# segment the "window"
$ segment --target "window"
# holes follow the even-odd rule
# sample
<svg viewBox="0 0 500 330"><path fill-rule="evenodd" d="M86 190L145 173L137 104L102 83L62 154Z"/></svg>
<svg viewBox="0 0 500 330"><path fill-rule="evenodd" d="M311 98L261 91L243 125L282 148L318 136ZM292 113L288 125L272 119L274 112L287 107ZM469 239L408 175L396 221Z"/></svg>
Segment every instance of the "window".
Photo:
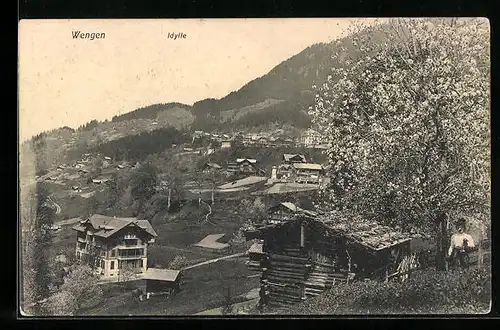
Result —
<svg viewBox="0 0 500 330"><path fill-rule="evenodd" d="M142 268L143 266L143 262L142 258L139 262L139 267Z"/></svg>
<svg viewBox="0 0 500 330"><path fill-rule="evenodd" d="M101 268L103 269L105 266L104 260L101 260L100 267Z"/></svg>
<svg viewBox="0 0 500 330"><path fill-rule="evenodd" d="M110 268L112 271L114 268L115 262L113 261L111 261Z"/></svg>
<svg viewBox="0 0 500 330"><path fill-rule="evenodd" d="M112 250L111 251L110 257L111 255L111 257L115 257L116 255L116 250L114 249Z"/></svg>

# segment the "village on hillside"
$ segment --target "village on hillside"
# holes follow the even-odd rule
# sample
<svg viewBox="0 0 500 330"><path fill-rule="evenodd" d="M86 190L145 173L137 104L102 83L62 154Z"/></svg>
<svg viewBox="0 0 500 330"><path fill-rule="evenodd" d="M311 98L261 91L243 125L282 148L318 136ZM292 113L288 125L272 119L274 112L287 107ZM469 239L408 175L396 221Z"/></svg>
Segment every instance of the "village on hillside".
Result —
<svg viewBox="0 0 500 330"><path fill-rule="evenodd" d="M206 205L199 227L167 225L155 219L145 219L117 214L105 210L104 214L94 213L84 217L67 214L65 209L79 202L83 204L89 199L114 187L117 173L138 171L142 164L116 161L105 155L87 153L72 164L61 164L35 179L38 183L50 185L52 193L45 205L53 209L56 216L63 214L66 218L45 229L55 235L56 248L53 257L64 275L71 261L90 263L99 278L98 284L111 292L98 305L85 310L93 315L126 312L119 310L125 305L129 313L170 314L169 310L180 300L179 312L173 307L172 313L188 313L204 315L220 315L229 305L233 314L255 313L262 302L262 295L266 293L266 305L278 310L318 295L336 285L364 279L388 280L419 268L430 255L432 243L426 235L415 231L407 232L374 223L343 224L334 220L337 215L320 210L314 203L318 193L329 185L328 162L317 162L302 154L282 153L279 162L265 166L260 159L248 157L228 159L221 163L210 162L211 156L235 147L283 150L293 146L311 150L324 148L321 139L311 130L306 130L298 145L290 145L284 138L255 134L238 134L231 137L225 134L193 132L192 143L172 147L179 157L197 157L205 160L195 172L205 179L185 181L183 199L175 203ZM198 299L196 292L202 293L204 284L198 283L203 276L215 276L221 281L218 287L219 303L191 304L191 299ZM156 193L169 191L169 177L159 172ZM221 180L210 181L216 173ZM123 299L114 307L112 300ZM482 233L475 233L476 242ZM170 238L179 235L186 238ZM244 199L250 202L243 206ZM161 216L168 219L168 213Z"/></svg>
<svg viewBox="0 0 500 330"><path fill-rule="evenodd" d="M484 314L491 305L491 242L488 101L480 44L466 52L457 44L485 41L471 37L465 24L480 24L473 30L483 37L480 23L433 23L433 30L424 22L409 20L412 43L406 48L393 24L370 27L342 41L360 52L353 55L338 43L304 50L305 55L289 59L286 64L221 100L206 99L189 106L178 103L152 105L99 122L95 119L76 129L65 127L38 134L20 145L20 308L22 316L183 316L358 314ZM332 46L336 54L317 54L324 62L317 66L310 52ZM295 70L301 79L312 79L314 86L284 79ZM460 55L451 59L432 48L447 47ZM390 39L373 47L372 34ZM291 89L274 87L277 81ZM428 43L429 35L440 42ZM331 71L319 74L325 66Z"/></svg>

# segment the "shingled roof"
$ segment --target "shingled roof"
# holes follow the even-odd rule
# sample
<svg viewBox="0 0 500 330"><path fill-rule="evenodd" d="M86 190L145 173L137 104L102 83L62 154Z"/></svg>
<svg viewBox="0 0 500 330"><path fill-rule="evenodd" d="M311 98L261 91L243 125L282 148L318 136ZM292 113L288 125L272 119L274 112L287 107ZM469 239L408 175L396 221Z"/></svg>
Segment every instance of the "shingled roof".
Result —
<svg viewBox="0 0 500 330"><path fill-rule="evenodd" d="M284 207L295 213L301 213L310 216L317 216L316 212L300 208L293 203L289 202L282 202L273 206L268 209L268 212L273 212L276 208L283 207Z"/></svg>
<svg viewBox="0 0 500 330"><path fill-rule="evenodd" d="M290 154L284 153L283 156L284 161L290 161L294 159L297 159L304 163L306 162L306 159L304 155L300 154Z"/></svg>
<svg viewBox="0 0 500 330"><path fill-rule="evenodd" d="M322 165L313 163L294 163L293 166L296 169L300 169L317 170L321 170L323 169Z"/></svg>
<svg viewBox="0 0 500 330"><path fill-rule="evenodd" d="M314 191L319 189L319 186L315 184L304 184L289 182L291 183L277 183L269 188L264 190L251 193L251 195L264 195L279 194L294 193L310 191Z"/></svg>
<svg viewBox="0 0 500 330"><path fill-rule="evenodd" d="M148 220L140 220L136 218L118 218L106 216L98 214L95 214L87 219L82 221L73 227L73 229L79 231L85 231L89 222L96 231L93 234L97 236L105 237L105 238L109 237L120 230L130 225L139 227L146 231L149 234L155 237L157 236L157 234L152 227Z"/></svg>
<svg viewBox="0 0 500 330"><path fill-rule="evenodd" d="M356 242L364 246L377 251L399 244L406 242L411 240L411 236L396 230L392 227L381 225L375 222L367 223L358 223L355 222L347 224L334 224L327 225L328 228L338 233L343 235L347 238Z"/></svg>
<svg viewBox="0 0 500 330"><path fill-rule="evenodd" d="M372 221L367 221L359 217L350 218L346 221L346 217L336 213L335 214L327 212L317 217L315 220L323 225L327 230L329 232L335 235L340 235L345 237L349 240L372 250L379 251L395 245L403 243L411 240L411 235L408 233L404 233L392 227L388 226Z"/></svg>
<svg viewBox="0 0 500 330"><path fill-rule="evenodd" d="M397 230L391 227L382 225L375 222L368 222L355 219L351 221L339 223L337 219L330 218L327 214L315 217L309 217L305 218L297 214L296 218L286 222L269 225L264 226L256 229L256 231L266 230L268 228L278 228L295 221L303 221L318 224L326 229L327 235L340 236L344 237L349 241L359 244L364 247L374 251L380 251L395 245L411 241L411 235Z"/></svg>

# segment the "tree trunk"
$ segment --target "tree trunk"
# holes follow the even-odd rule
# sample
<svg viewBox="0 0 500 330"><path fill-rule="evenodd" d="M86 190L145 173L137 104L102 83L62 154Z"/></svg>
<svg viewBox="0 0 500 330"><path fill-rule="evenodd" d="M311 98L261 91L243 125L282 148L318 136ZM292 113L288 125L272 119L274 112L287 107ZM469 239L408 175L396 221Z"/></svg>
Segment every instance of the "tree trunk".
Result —
<svg viewBox="0 0 500 330"><path fill-rule="evenodd" d="M170 212L171 202L171 188L169 188L168 191L167 209L168 212Z"/></svg>
<svg viewBox="0 0 500 330"><path fill-rule="evenodd" d="M436 227L437 225L436 240L436 270L446 270L446 255L447 251L446 230L446 218L444 214L439 214L437 217Z"/></svg>
<svg viewBox="0 0 500 330"><path fill-rule="evenodd" d="M479 238L477 243L476 243L478 247L478 260L477 265L479 269L481 269L483 265L483 230L482 225L478 225L480 226L479 233Z"/></svg>

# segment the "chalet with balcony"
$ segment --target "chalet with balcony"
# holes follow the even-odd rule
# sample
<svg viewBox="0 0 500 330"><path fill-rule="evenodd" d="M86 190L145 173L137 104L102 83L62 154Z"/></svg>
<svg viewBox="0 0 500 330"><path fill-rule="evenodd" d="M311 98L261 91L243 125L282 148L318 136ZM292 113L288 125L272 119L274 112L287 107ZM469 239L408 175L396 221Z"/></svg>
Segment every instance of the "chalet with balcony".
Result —
<svg viewBox="0 0 500 330"><path fill-rule="evenodd" d="M243 174L250 175L254 174L258 172L257 164L257 160L256 159L248 158L240 158L233 162L228 162L227 166L227 170L229 173L238 174Z"/></svg>
<svg viewBox="0 0 500 330"><path fill-rule="evenodd" d="M157 235L148 220L139 220L135 218L122 218L110 217L98 214L95 214L87 219L81 221L72 228L77 232L76 243L76 256L78 260L86 260L94 263L99 274L106 278L109 277L119 276L121 270L125 268L138 274L145 273L147 269L147 250L148 244L153 243Z"/></svg>
<svg viewBox="0 0 500 330"><path fill-rule="evenodd" d="M322 135L318 132L312 129L307 129L300 137L300 143L307 148L313 148L323 143L322 139Z"/></svg>
<svg viewBox="0 0 500 330"><path fill-rule="evenodd" d="M320 184L320 179L323 173L323 169L322 165L318 164L310 163L293 163L292 165L294 173L295 182L299 183L314 184Z"/></svg>
<svg viewBox="0 0 500 330"><path fill-rule="evenodd" d="M340 222L326 214L313 217L306 214L297 214L288 220L255 228L246 234L247 239L263 239L262 251L264 255L261 262L261 290L269 292L268 299L270 305L290 305L320 294L338 283L364 279L368 278L386 280L397 274L402 264L406 262L411 254L410 247L411 237L392 228L374 223L363 222L356 219L344 219Z"/></svg>

